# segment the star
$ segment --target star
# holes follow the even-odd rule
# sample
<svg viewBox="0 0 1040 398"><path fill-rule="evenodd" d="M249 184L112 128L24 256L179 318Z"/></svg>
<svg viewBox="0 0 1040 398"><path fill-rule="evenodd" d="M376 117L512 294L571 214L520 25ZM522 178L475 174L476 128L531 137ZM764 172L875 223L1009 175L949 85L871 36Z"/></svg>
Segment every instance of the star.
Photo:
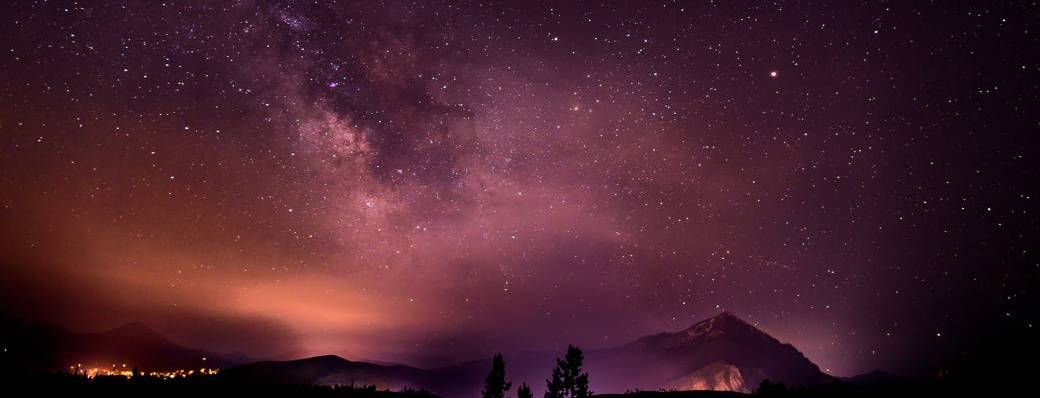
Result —
<svg viewBox="0 0 1040 398"><path fill-rule="evenodd" d="M13 2L0 74L0 250L7 255L0 280L31 292L35 304L22 306L21 292L0 290L0 302L27 317L68 317L69 329L96 329L139 313L162 321L175 302L187 314L238 321L246 318L299 333L299 352L325 350L388 360L393 356L471 360L481 353L588 342L604 334L633 337L725 309L741 312L795 345L820 366L844 375L875 367L914 366L955 352L975 330L950 331L951 325L1033 324L1030 283L1036 280L1034 177L1040 161L1032 155L1037 63L1033 49L1040 22L1011 15L1023 7L988 1L983 11L967 5L784 2L782 7L747 7L731 2L649 6L637 1L563 8L530 2L395 2L397 7L365 7L347 2L257 1L208 6L200 2L143 2L83 8ZM400 349L430 336L474 336L465 349ZM200 340L200 348L295 352L288 347L212 347ZM40 263L53 278L36 277ZM462 296L471 312L458 312Z"/></svg>

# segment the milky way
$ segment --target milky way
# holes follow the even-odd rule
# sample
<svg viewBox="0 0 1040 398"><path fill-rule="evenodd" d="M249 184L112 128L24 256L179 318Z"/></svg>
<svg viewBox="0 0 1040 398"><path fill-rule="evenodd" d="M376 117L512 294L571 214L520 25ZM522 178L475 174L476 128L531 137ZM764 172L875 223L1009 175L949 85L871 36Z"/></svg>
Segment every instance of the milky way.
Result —
<svg viewBox="0 0 1040 398"><path fill-rule="evenodd" d="M1027 244L1036 237L1038 59L1036 6L981 2L974 7L905 2L770 3L582 2L575 4L528 2L63 2L14 1L1 6L0 199L4 313L91 331L139 319L185 344L270 358L325 354L436 366L507 351L577 344L594 347L623 343L648 333L682 329L725 308L795 346L830 373L844 375L877 368L922 369L984 336L984 329L1033 328L1037 258Z"/></svg>

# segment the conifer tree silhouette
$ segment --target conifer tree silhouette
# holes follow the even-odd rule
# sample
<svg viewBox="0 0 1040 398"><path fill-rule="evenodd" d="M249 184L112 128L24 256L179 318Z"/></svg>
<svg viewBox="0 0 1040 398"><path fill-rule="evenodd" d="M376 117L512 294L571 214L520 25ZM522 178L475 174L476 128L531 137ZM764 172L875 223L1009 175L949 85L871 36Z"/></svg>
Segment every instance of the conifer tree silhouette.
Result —
<svg viewBox="0 0 1040 398"><path fill-rule="evenodd" d="M496 354L493 359L491 370L485 380L485 385L482 391L482 398L505 398L505 394L511 387L511 383L505 380L505 366L502 354Z"/></svg>
<svg viewBox="0 0 1040 398"><path fill-rule="evenodd" d="M547 388L544 398L586 398L590 397L592 393L589 389L588 385L589 381L588 374L582 370L583 354L580 348L575 346L569 346L563 360L557 358L551 377L547 382Z"/></svg>

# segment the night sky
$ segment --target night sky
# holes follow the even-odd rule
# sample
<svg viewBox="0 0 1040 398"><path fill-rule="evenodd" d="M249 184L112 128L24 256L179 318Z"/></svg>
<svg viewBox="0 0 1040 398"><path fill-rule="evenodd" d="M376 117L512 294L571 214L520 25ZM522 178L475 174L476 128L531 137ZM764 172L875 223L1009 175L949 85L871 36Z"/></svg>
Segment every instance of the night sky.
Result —
<svg viewBox="0 0 1040 398"><path fill-rule="evenodd" d="M7 315L88 332L140 320L185 345L276 358L332 353L346 357L439 366L503 351L556 348L569 342L597 348L625 343L642 335L681 329L726 309L799 349L831 375L850 375L877 368L923 373L1002 330L1032 331L1036 319L1040 177L1040 5L1027 2L632 2L248 1L13 1L0 6L0 310Z"/></svg>

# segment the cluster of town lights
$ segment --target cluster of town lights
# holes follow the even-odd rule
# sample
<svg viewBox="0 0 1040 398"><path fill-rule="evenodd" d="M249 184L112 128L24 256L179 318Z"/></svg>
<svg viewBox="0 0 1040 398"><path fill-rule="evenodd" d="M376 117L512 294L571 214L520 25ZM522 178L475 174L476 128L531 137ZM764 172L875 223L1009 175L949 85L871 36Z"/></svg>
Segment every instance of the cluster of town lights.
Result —
<svg viewBox="0 0 1040 398"><path fill-rule="evenodd" d="M214 368L184 369L180 369L160 371L141 371L130 368L124 363L120 365L112 364L110 368L102 367L84 367L82 363L69 366L70 372L90 378L110 376L131 378L134 377L149 377L163 379L169 379L184 378L192 376L208 376L218 374L219 370Z"/></svg>

